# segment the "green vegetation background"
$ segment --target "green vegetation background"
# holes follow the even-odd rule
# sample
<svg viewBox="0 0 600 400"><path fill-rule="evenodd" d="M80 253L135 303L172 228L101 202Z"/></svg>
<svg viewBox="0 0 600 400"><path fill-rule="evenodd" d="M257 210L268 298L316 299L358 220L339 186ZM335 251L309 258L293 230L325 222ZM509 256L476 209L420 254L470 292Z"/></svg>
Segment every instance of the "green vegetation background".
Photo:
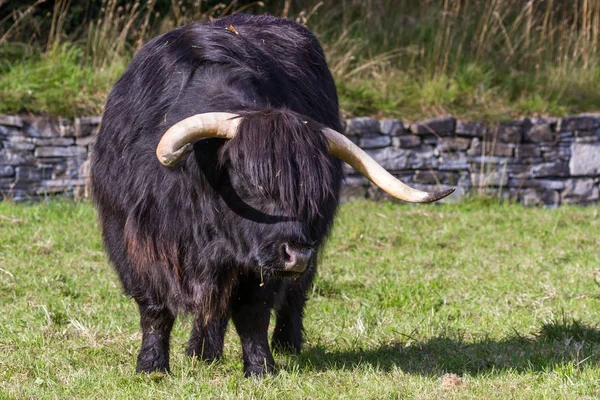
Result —
<svg viewBox="0 0 600 400"><path fill-rule="evenodd" d="M402 117L409 120L452 113L472 120L543 114L559 115L600 110L600 69L599 62L600 2L596 0L359 0L320 1L312 0L251 1L153 0L132 2L121 0L32 0L28 2L5 0L0 8L0 113L28 112L66 116L100 114L108 91L141 45L150 38L186 23L210 19L237 12L265 13L292 18L306 24L321 40L337 84L344 116L366 115Z"/></svg>

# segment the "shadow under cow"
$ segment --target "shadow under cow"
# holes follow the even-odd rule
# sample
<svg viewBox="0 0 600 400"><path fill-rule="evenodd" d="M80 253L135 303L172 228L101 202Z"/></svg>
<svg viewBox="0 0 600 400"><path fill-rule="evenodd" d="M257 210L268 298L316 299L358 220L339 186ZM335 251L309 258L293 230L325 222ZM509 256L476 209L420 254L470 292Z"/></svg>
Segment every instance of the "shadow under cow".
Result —
<svg viewBox="0 0 600 400"><path fill-rule="evenodd" d="M503 340L483 340L476 342L464 342L460 340L440 337L424 342L407 345L400 342L371 349L367 348L347 351L329 351L324 347L318 346L306 349L298 358L299 369L315 370L352 369L368 364L386 372L398 368L407 373L430 375L442 373L469 374L474 375L506 370L519 372L550 371L556 367L573 361L581 365L597 365L600 361L600 331L597 327L587 326L576 320L567 321L563 319L544 324L535 335L526 337L517 333Z"/></svg>

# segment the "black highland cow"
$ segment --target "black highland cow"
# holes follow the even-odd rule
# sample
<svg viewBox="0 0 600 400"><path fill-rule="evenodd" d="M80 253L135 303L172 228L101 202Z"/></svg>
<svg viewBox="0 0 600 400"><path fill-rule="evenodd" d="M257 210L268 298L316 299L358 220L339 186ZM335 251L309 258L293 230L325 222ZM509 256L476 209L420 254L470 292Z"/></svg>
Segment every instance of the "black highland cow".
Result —
<svg viewBox="0 0 600 400"><path fill-rule="evenodd" d="M392 177L337 131L341 130L336 89L318 41L306 28L292 21L265 16L236 15L208 23L197 23L176 29L145 44L110 93L91 160L93 193L99 212L105 246L126 292L139 306L143 336L136 371L169 370L169 337L177 312L193 313L195 321L187 353L209 361L221 357L225 331L230 317L242 341L245 375L272 373L274 365L267 338L270 311L275 308L277 317L272 345L298 353L302 344L302 318L307 292L316 272L317 254L330 230L339 200L343 159L391 194L408 201L421 202L433 201L449 193L428 194L407 187Z"/></svg>

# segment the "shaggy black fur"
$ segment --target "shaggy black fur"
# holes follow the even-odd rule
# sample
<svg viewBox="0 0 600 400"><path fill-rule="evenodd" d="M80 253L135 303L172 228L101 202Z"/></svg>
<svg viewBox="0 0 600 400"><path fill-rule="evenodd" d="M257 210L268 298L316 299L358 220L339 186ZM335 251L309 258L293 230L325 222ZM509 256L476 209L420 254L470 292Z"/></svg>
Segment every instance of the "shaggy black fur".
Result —
<svg viewBox="0 0 600 400"><path fill-rule="evenodd" d="M274 308L278 316L272 344L298 352L302 343L302 317L307 291L315 274L317 253L330 229L338 203L342 173L340 161L328 154L325 138L318 132L321 125L341 130L336 90L318 41L306 28L291 21L267 16L234 15L211 23L197 23L176 29L145 44L110 93L91 161L93 194L98 207L105 246L127 294L133 297L139 306L143 336L137 371L169 370L169 335L178 312L194 313L196 323L189 341L188 354L212 360L221 356L226 325L231 317L242 342L246 375L270 373L274 365L267 338L270 311ZM238 134L233 140L205 139L194 144L194 153L172 169L161 165L154 152L161 137L172 124L195 114L216 111L232 112L244 115ZM305 273L292 275L283 271L282 243L298 249L313 249L314 254ZM231 24L239 34L225 29Z"/></svg>

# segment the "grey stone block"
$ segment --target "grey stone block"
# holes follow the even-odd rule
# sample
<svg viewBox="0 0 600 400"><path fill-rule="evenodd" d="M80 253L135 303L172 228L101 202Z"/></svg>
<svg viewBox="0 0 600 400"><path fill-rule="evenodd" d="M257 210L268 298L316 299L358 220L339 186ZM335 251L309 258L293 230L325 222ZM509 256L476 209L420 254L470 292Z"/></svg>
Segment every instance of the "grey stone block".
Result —
<svg viewBox="0 0 600 400"><path fill-rule="evenodd" d="M389 171L402 170L410 168L409 157L410 153L406 150L398 149L394 149L390 147L380 149L367 151L368 154L373 158L384 168Z"/></svg>
<svg viewBox="0 0 600 400"><path fill-rule="evenodd" d="M541 153L539 145L535 144L519 144L515 150L515 154L516 158L521 159L526 159L534 157L540 157Z"/></svg>
<svg viewBox="0 0 600 400"><path fill-rule="evenodd" d="M507 164L503 166L507 174L512 178L524 179L530 176L532 165L524 164Z"/></svg>
<svg viewBox="0 0 600 400"><path fill-rule="evenodd" d="M437 168L439 164L438 158L434 156L434 149L432 146L422 145L413 149L409 150L409 164L411 169L422 169Z"/></svg>
<svg viewBox="0 0 600 400"><path fill-rule="evenodd" d="M357 135L357 136L369 134L377 134L379 131L379 121L375 119L368 117L360 117L347 120L346 125L345 134L348 136Z"/></svg>
<svg viewBox="0 0 600 400"><path fill-rule="evenodd" d="M596 131L590 130L580 130L578 131L574 131L573 137L574 136L575 137L575 141L582 142L593 142L598 141L598 137L596 135Z"/></svg>
<svg viewBox="0 0 600 400"><path fill-rule="evenodd" d="M435 134L443 136L453 133L455 128L455 118L448 116L444 117L441 117L429 119L420 122L414 123L410 125L410 131L415 134Z"/></svg>
<svg viewBox="0 0 600 400"><path fill-rule="evenodd" d="M478 138L474 138L471 142L471 146L467 152L467 155L472 156L480 156L485 155L501 157L512 157L513 155L514 146L510 144L499 142L484 140L482 143L482 140Z"/></svg>
<svg viewBox="0 0 600 400"><path fill-rule="evenodd" d="M59 136L59 131L57 122L46 118L35 118L28 121L25 131L26 135L30 137L40 137L51 138Z"/></svg>
<svg viewBox="0 0 600 400"><path fill-rule="evenodd" d="M394 147L404 149L418 147L421 143L421 137L416 135L402 135L392 138L392 143Z"/></svg>
<svg viewBox="0 0 600 400"><path fill-rule="evenodd" d="M569 179L565 181L565 188L561 194L562 202L571 204L576 203L587 203L599 200L600 198L600 193L597 185L595 184L594 179L588 178L582 179Z"/></svg>
<svg viewBox="0 0 600 400"><path fill-rule="evenodd" d="M428 145L437 146L442 138L439 134L425 134L421 135L417 135L421 137L421 142Z"/></svg>
<svg viewBox="0 0 600 400"><path fill-rule="evenodd" d="M33 138L32 140L35 145L40 146L69 146L74 144L75 143L75 139L71 138L64 138L56 137L54 138Z"/></svg>
<svg viewBox="0 0 600 400"><path fill-rule="evenodd" d="M492 164L493 165L508 165L515 160L510 157L486 156L468 156L467 161L470 165L479 167L481 164L488 165Z"/></svg>
<svg viewBox="0 0 600 400"><path fill-rule="evenodd" d="M75 119L75 123L79 125L83 125L98 126L100 125L102 117L100 116L92 116L88 117L80 117Z"/></svg>
<svg viewBox="0 0 600 400"><path fill-rule="evenodd" d="M433 146L422 145L422 146L409 150L401 149L397 149L389 147L377 150L369 150L366 152L370 155L387 170L396 171L411 169L436 168L439 163L437 159L433 154Z"/></svg>
<svg viewBox="0 0 600 400"><path fill-rule="evenodd" d="M71 137L75 136L75 127L73 121L65 118L60 118L58 122L58 127L59 135L62 137Z"/></svg>
<svg viewBox="0 0 600 400"><path fill-rule="evenodd" d="M498 171L492 172L482 172L484 173L476 172L471 172L471 180L472 186L477 187L487 187L491 186L496 187L502 186L504 187L508 186L508 174Z"/></svg>
<svg viewBox="0 0 600 400"><path fill-rule="evenodd" d="M438 148L439 152L446 152L461 151L466 150L470 147L471 143L471 139L462 137L444 137L440 142Z"/></svg>
<svg viewBox="0 0 600 400"><path fill-rule="evenodd" d="M10 165L0 165L0 178L12 177L15 173L14 167Z"/></svg>
<svg viewBox="0 0 600 400"><path fill-rule="evenodd" d="M572 131L566 131L568 132L563 132L557 133L557 136L560 142L563 143L569 140L573 140L574 136Z"/></svg>
<svg viewBox="0 0 600 400"><path fill-rule="evenodd" d="M386 119L379 121L379 131L383 134L392 136L396 136L403 135L405 131L402 121L395 119Z"/></svg>
<svg viewBox="0 0 600 400"><path fill-rule="evenodd" d="M534 165L531 166L530 175L532 177L567 177L569 174L569 167L567 163L563 161L556 161L554 162L546 162Z"/></svg>
<svg viewBox="0 0 600 400"><path fill-rule="evenodd" d="M91 136L81 137L77 137L75 141L76 145L79 146L89 146L94 144L96 140L96 136L94 135L89 135ZM358 143L358 138L356 138L356 142L354 143Z"/></svg>
<svg viewBox="0 0 600 400"><path fill-rule="evenodd" d="M72 179L80 178L81 169L84 164L90 158L88 157L87 159L79 157L68 158L65 162L67 167L66 176Z"/></svg>
<svg viewBox="0 0 600 400"><path fill-rule="evenodd" d="M511 121L509 122L501 122L498 126L496 134L494 136L498 142L517 144L522 141L523 131L523 121Z"/></svg>
<svg viewBox="0 0 600 400"><path fill-rule="evenodd" d="M532 179L526 177L522 178L509 178L509 187L516 188L530 188L550 190L563 190L565 187L565 180L551 179Z"/></svg>
<svg viewBox="0 0 600 400"><path fill-rule="evenodd" d="M575 131L592 130L600 128L600 114L581 114L581 115L565 117L560 122L558 129L560 132L571 131Z"/></svg>
<svg viewBox="0 0 600 400"><path fill-rule="evenodd" d="M531 188L520 192L519 194L519 198L525 206L557 206L560 202L560 197L559 192L554 190L536 189Z"/></svg>
<svg viewBox="0 0 600 400"><path fill-rule="evenodd" d="M5 139L8 137L13 136L23 136L22 130L19 128L12 127L1 125L0 126L0 140Z"/></svg>
<svg viewBox="0 0 600 400"><path fill-rule="evenodd" d="M75 146L63 147L49 146L47 147L38 147L35 151L35 156L40 158L49 157L87 157L87 150L81 147Z"/></svg>
<svg viewBox="0 0 600 400"><path fill-rule="evenodd" d="M52 175L52 168L42 168L35 166L20 166L16 168L16 181L38 181L46 179L51 179Z"/></svg>
<svg viewBox="0 0 600 400"><path fill-rule="evenodd" d="M53 118L42 118L35 118L26 120L25 132L27 136L32 137L54 138L59 137L70 137L74 136L75 129L72 121L65 118L54 119Z"/></svg>
<svg viewBox="0 0 600 400"><path fill-rule="evenodd" d="M21 151L4 148L5 149L0 149L0 164L16 166L19 165L31 164L35 164L36 160L32 151Z"/></svg>
<svg viewBox="0 0 600 400"><path fill-rule="evenodd" d="M18 151L31 151L35 149L35 145L31 142L29 138L26 138L22 136L11 136L8 141L4 141L4 148L11 150Z"/></svg>
<svg viewBox="0 0 600 400"><path fill-rule="evenodd" d="M585 175L592 176L600 175L600 143L596 144L591 144L573 143L571 146L571 158L569 164L570 175L579 176Z"/></svg>
<svg viewBox="0 0 600 400"><path fill-rule="evenodd" d="M557 146L550 147L542 148L543 158L545 161L549 161L570 160L571 156L571 150L570 146L564 146L561 145Z"/></svg>
<svg viewBox="0 0 600 400"><path fill-rule="evenodd" d="M412 181L416 183L433 185L442 184L456 185L459 182L460 174L457 172L440 171L428 170L417 170L413 176Z"/></svg>
<svg viewBox="0 0 600 400"><path fill-rule="evenodd" d="M23 120L21 117L14 115L0 115L0 125L10 126L19 128L23 127Z"/></svg>
<svg viewBox="0 0 600 400"><path fill-rule="evenodd" d="M466 156L466 152L462 151L461 152L457 152L441 153L438 159L439 162L438 169L443 171L462 170L468 170L469 166L468 157Z"/></svg>
<svg viewBox="0 0 600 400"><path fill-rule="evenodd" d="M462 120L457 120L456 123L455 133L458 135L473 137L483 137L486 133L486 127L484 123L480 122L466 122Z"/></svg>
<svg viewBox="0 0 600 400"><path fill-rule="evenodd" d="M366 136L362 135L359 140L359 146L365 149L372 149L386 147L390 146L392 143L392 137L385 135L370 135Z"/></svg>
<svg viewBox="0 0 600 400"><path fill-rule="evenodd" d="M540 123L531 126L525 129L524 136L525 141L537 143L546 142L554 142L556 139L555 133L554 133L551 125L547 123Z"/></svg>
<svg viewBox="0 0 600 400"><path fill-rule="evenodd" d="M49 167L47 168L52 168L52 174L51 179L63 179L67 178L68 169L66 161L62 160L63 161L52 163L46 164L42 164L39 166Z"/></svg>
<svg viewBox="0 0 600 400"><path fill-rule="evenodd" d="M600 137L598 136L587 136L583 137L576 137L569 143L585 143L587 144L600 143Z"/></svg>
<svg viewBox="0 0 600 400"><path fill-rule="evenodd" d="M552 128L556 128L557 124L559 123L560 119L556 117L528 117L523 120L523 124L526 128L531 126L534 125L543 124L547 124L551 126Z"/></svg>
<svg viewBox="0 0 600 400"><path fill-rule="evenodd" d="M101 121L101 117L86 117L76 118L74 122L74 136L78 137L82 137L91 135L97 133Z"/></svg>

